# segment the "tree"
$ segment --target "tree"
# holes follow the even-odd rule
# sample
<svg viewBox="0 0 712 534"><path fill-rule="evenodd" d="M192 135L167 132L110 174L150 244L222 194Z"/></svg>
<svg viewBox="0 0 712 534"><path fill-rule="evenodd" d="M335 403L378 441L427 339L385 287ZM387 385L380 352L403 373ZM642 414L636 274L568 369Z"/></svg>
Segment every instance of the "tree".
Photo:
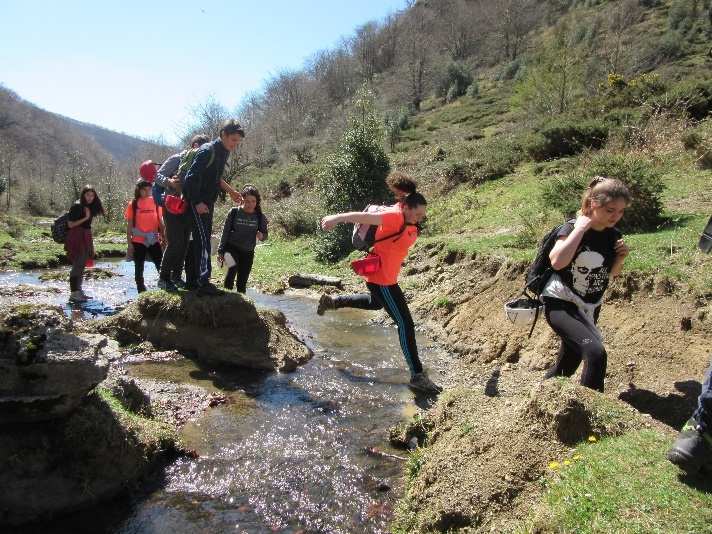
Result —
<svg viewBox="0 0 712 534"><path fill-rule="evenodd" d="M18 150L15 144L10 141L3 141L0 145L0 170L4 175L5 186L4 189L6 193L6 208L9 212L11 206L11 202L13 178L13 167L15 162L18 157Z"/></svg>
<svg viewBox="0 0 712 534"><path fill-rule="evenodd" d="M601 53L605 59L609 73L622 73L622 54L626 47L625 36L629 33L631 26L638 22L642 16L642 9L638 0L623 0L614 3L609 12L608 17L605 38L601 39Z"/></svg>
<svg viewBox="0 0 712 534"><path fill-rule="evenodd" d="M391 167L382 146L383 132L380 119L375 111L372 93L363 87L358 92L353 103L353 110L348 120L348 125L335 152L328 156L320 172L318 188L326 210L331 213L361 211L367 204L382 203L388 198L388 190L384 181ZM341 225L328 234L321 234L316 245L316 257L321 261L336 261L350 251L350 233L348 227Z"/></svg>
<svg viewBox="0 0 712 534"><path fill-rule="evenodd" d="M426 36L430 34L433 24L432 15L427 6L421 3L416 3L411 5L409 9L404 16L404 36L402 50L403 56L402 61L405 65L407 89L409 102L413 109L418 111L426 92L426 87L431 51L431 47Z"/></svg>
<svg viewBox="0 0 712 534"><path fill-rule="evenodd" d="M534 59L531 65L527 66L525 78L515 88L515 101L529 112L535 114L555 115L565 113L570 110L575 98L583 93L583 63L581 55L574 45L572 34L567 23L563 22L556 29L552 40Z"/></svg>
<svg viewBox="0 0 712 534"><path fill-rule="evenodd" d="M534 0L500 0L493 3L490 9L486 11L489 21L497 38L501 42L504 58L513 61L518 57L529 34L538 22L542 10L541 5Z"/></svg>

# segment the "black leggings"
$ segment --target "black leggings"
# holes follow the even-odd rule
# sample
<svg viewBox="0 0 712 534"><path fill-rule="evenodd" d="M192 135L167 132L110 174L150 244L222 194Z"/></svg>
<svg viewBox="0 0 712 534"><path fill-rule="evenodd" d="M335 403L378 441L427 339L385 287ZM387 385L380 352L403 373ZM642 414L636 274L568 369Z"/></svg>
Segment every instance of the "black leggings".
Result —
<svg viewBox="0 0 712 534"><path fill-rule="evenodd" d="M412 375L423 371L422 365L419 359L416 341L414 323L401 288L397 284L385 286L367 283L370 294L359 294L334 297L335 308L341 308L346 307L373 310L385 309L397 326L401 348Z"/></svg>
<svg viewBox="0 0 712 534"><path fill-rule="evenodd" d="M155 243L149 247L147 247L141 243L133 243L133 247L134 251L133 255L135 272L135 278L137 283L143 283L144 269L144 264L148 253L156 268L160 272L160 268L162 256L162 250L159 243Z"/></svg>
<svg viewBox="0 0 712 534"><path fill-rule="evenodd" d="M561 338L561 344L555 366L546 373L546 378L557 376L573 376L583 359L584 364L581 376L581 385L603 392L607 361L607 355L604 347L600 339L600 334L583 315L576 305L570 302L554 298L545 297L545 316L547 321L556 334ZM595 312L595 322L597 322L600 310L600 306Z"/></svg>
<svg viewBox="0 0 712 534"><path fill-rule="evenodd" d="M224 287L231 290L234 285L237 276L237 291L241 293L245 293L250 272L253 264L254 256L254 251L241 251L227 243L225 249L225 253L230 253L236 262L236 265L228 269L224 283Z"/></svg>

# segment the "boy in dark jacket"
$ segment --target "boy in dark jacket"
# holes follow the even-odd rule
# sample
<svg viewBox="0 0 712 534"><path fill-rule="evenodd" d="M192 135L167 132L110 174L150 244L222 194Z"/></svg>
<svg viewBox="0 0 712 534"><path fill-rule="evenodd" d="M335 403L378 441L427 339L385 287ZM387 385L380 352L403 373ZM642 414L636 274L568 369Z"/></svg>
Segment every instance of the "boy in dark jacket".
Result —
<svg viewBox="0 0 712 534"><path fill-rule="evenodd" d="M196 155L192 165L188 171L184 180L183 193L189 205L192 235L194 241L193 254L194 265L197 270L197 285L198 295L202 296L219 294L220 290L210 282L211 267L210 250L210 240L212 229L214 205L221 187L222 175L230 153L236 149L245 136L244 131L236 120L227 120L220 130L219 138L202 146Z"/></svg>

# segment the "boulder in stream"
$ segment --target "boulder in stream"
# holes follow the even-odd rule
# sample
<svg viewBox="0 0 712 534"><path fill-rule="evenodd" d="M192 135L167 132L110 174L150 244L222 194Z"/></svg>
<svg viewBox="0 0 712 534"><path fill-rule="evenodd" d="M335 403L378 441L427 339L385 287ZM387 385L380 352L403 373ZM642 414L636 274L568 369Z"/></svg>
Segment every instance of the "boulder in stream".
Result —
<svg viewBox="0 0 712 534"><path fill-rule="evenodd" d="M115 357L118 344L99 334L76 334L71 331L71 322L64 315L61 308L38 305L16 305L0 309L0 424L11 423L27 423L50 420L65 416L77 408L84 397L106 377L109 359Z"/></svg>
<svg viewBox="0 0 712 534"><path fill-rule="evenodd" d="M210 365L227 365L262 370L292 371L310 359L311 351L287 328L285 316L280 311L256 309L254 304L239 294L227 293L214 297L199 297L193 293L172 294L162 291L149 291L141 295L118 315L97 321L92 326L93 331L112 336L122 344L139 343L147 340L162 349L174 349L187 354L194 354L200 360Z"/></svg>

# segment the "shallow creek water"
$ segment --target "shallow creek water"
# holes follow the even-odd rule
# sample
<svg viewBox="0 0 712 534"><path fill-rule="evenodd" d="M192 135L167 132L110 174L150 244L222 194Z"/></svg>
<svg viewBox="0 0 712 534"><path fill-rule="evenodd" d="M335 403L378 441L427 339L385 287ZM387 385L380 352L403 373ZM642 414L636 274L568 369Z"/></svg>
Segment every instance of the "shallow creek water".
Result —
<svg viewBox="0 0 712 534"><path fill-rule="evenodd" d="M209 410L181 430L185 443L198 452L198 458L180 458L165 469L161 480L141 495L45 526L41 532L179 533L266 532L300 533L315 532L386 532L392 509L401 491L402 461L365 452L370 447L403 456L402 452L390 450L386 440L386 428L428 404L431 399L416 399L406 386L408 375L395 330L370 321L374 313L357 310L341 310L317 317L314 300L295 294L272 296L250 290L248 294L258 306L280 309L292 327L314 351L313 360L293 373L260 375L244 371L207 370L190 361L136 364L129 369L131 375L191 383L228 394L232 402ZM72 313L90 317L110 312L135 296L131 263L99 263L122 276L85 282L85 291L101 298ZM0 286L39 282L37 272L0 273ZM46 295L45 300L66 306L66 282L45 282L63 292ZM421 338L420 347L425 366L442 357ZM147 266L146 278L149 288L155 284L155 271Z"/></svg>

